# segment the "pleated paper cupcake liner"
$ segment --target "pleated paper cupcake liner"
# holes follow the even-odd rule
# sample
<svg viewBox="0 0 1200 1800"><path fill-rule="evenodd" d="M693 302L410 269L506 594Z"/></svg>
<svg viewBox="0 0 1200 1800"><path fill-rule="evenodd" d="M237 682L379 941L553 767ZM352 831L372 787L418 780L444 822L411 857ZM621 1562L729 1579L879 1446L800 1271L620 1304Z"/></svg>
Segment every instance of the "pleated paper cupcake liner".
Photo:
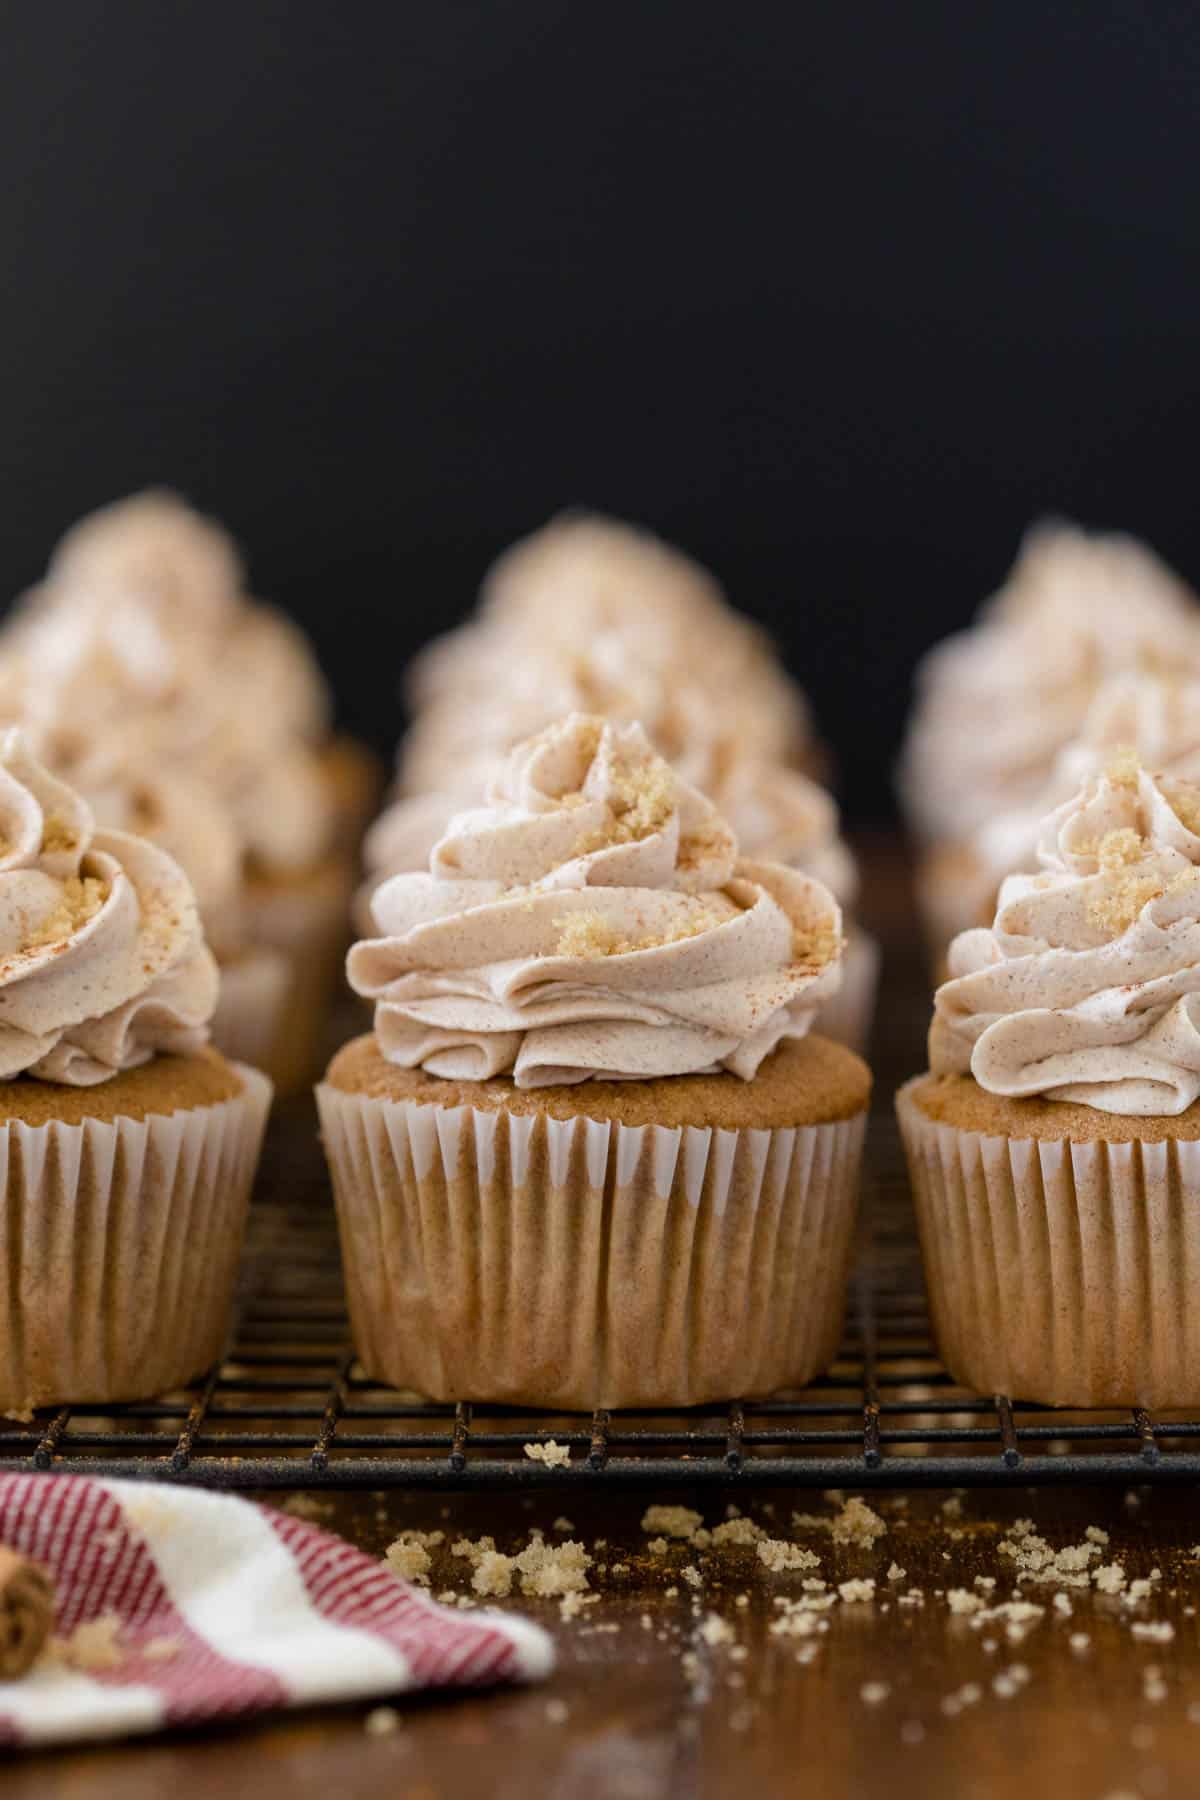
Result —
<svg viewBox="0 0 1200 1800"><path fill-rule="evenodd" d="M785 1130L670 1129L384 1100L323 1086L318 1089L320 1117L337 1203L350 1316L358 1356L370 1376L440 1399L472 1398L560 1407L676 1406L759 1394L803 1384L837 1354L855 1219L865 1114L844 1121Z"/></svg>
<svg viewBox="0 0 1200 1800"><path fill-rule="evenodd" d="M943 1361L957 1381L972 1389L1064 1407L1195 1407L1200 1395L1200 1141L1124 1143L1012 1140L933 1122L918 1108L909 1083L896 1098L908 1158L935 1335Z"/></svg>
<svg viewBox="0 0 1200 1800"><path fill-rule="evenodd" d="M229 1101L145 1118L31 1126L13 1120L0 1127L0 1267L5 1271L0 1322L0 1411L25 1416L32 1408L60 1402L103 1402L146 1398L183 1384L206 1369L223 1350L250 1193L271 1097L271 1083L257 1070L238 1066L244 1090Z"/></svg>
<svg viewBox="0 0 1200 1800"><path fill-rule="evenodd" d="M265 948L252 949L231 962L222 963L219 999L211 1025L211 1042L226 1058L266 1069L281 1030L290 982L290 962L282 952Z"/></svg>
<svg viewBox="0 0 1200 1800"><path fill-rule="evenodd" d="M841 989L822 1004L813 1028L822 1036L829 1038L859 1053L864 1052L868 1043L874 1016L876 994L881 956L878 943L857 926L849 930L843 962L843 975Z"/></svg>

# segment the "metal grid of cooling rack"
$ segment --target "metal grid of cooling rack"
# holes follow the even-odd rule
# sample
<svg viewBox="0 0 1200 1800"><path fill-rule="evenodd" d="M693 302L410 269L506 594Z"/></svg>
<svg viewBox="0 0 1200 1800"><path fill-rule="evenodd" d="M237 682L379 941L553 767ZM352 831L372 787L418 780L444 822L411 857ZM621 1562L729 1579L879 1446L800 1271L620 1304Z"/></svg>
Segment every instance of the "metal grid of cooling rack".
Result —
<svg viewBox="0 0 1200 1800"><path fill-rule="evenodd" d="M841 1356L828 1374L802 1393L682 1413L544 1414L493 1405L435 1404L379 1386L359 1371L349 1344L330 1203L319 1181L288 1183L276 1169L265 1191L290 1197L259 1204L253 1216L240 1320L227 1358L193 1389L148 1403L62 1410L0 1427L0 1471L50 1469L238 1488L509 1488L593 1484L899 1487L1200 1480L1200 1419L1146 1414L1064 1414L958 1390L939 1363L931 1343L904 1179L888 1119L875 1123L863 1238ZM571 1450L567 1466L548 1466L525 1455L525 1445L552 1439Z"/></svg>

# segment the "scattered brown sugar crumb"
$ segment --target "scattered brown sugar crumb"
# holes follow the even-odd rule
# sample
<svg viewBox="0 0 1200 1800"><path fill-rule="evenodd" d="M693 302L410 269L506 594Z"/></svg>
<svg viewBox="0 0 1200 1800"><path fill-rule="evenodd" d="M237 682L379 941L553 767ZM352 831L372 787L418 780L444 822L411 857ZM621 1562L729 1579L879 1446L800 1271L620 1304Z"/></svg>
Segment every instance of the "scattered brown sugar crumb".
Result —
<svg viewBox="0 0 1200 1800"><path fill-rule="evenodd" d="M946 1598L949 1609L954 1615L967 1616L984 1610L986 1603L981 1596L964 1588L953 1588L947 1591Z"/></svg>
<svg viewBox="0 0 1200 1800"><path fill-rule="evenodd" d="M1118 1594L1127 1582L1124 1568L1118 1561L1097 1568L1093 1573L1093 1581L1100 1592L1110 1595Z"/></svg>
<svg viewBox="0 0 1200 1800"><path fill-rule="evenodd" d="M525 1443L524 1448L524 1455L531 1460L540 1462L547 1467L561 1467L569 1464L571 1455L569 1446L560 1445L551 1439L543 1444L537 1443Z"/></svg>
<svg viewBox="0 0 1200 1800"><path fill-rule="evenodd" d="M831 1521L829 1528L834 1544L851 1545L866 1549L871 1548L875 1542L887 1533L887 1523L859 1497L853 1497L846 1501L840 1513Z"/></svg>
<svg viewBox="0 0 1200 1800"><path fill-rule="evenodd" d="M888 1582L898 1582L906 1578L907 1571L893 1560L888 1569L886 1577Z"/></svg>
<svg viewBox="0 0 1200 1800"><path fill-rule="evenodd" d="M107 895L107 885L97 877L73 877L64 881L58 905L28 933L21 947L24 952L37 949L67 939L99 911Z"/></svg>
<svg viewBox="0 0 1200 1800"><path fill-rule="evenodd" d="M514 1566L514 1559L493 1549L484 1552L475 1564L472 1576L472 1588L479 1595L492 1597L505 1597L511 1592Z"/></svg>
<svg viewBox="0 0 1200 1800"><path fill-rule="evenodd" d="M428 1586L428 1574L432 1564L430 1549L442 1545L445 1535L442 1531L424 1532L416 1530L404 1530L385 1550L385 1561L392 1572L400 1578L424 1586Z"/></svg>
<svg viewBox="0 0 1200 1800"><path fill-rule="evenodd" d="M379 1706L367 1713L364 1720L364 1730L367 1735L376 1737L394 1734L400 1728L400 1716L394 1708L387 1706Z"/></svg>
<svg viewBox="0 0 1200 1800"><path fill-rule="evenodd" d="M872 1601L875 1597L875 1581L871 1578L845 1580L838 1585L838 1592L843 1602L848 1604Z"/></svg>
<svg viewBox="0 0 1200 1800"><path fill-rule="evenodd" d="M698 1629L699 1635L707 1645L714 1648L735 1643L734 1631L727 1621L714 1612L708 1612Z"/></svg>
<svg viewBox="0 0 1200 1800"><path fill-rule="evenodd" d="M641 1520L641 1531L670 1538L690 1540L703 1525L703 1518L699 1512L685 1506L657 1504L647 1508Z"/></svg>
<svg viewBox="0 0 1200 1800"><path fill-rule="evenodd" d="M729 1546L744 1547L753 1546L768 1535L763 1528L747 1517L736 1516L715 1527L711 1535L711 1541L714 1548Z"/></svg>
<svg viewBox="0 0 1200 1800"><path fill-rule="evenodd" d="M872 1681L863 1684L860 1689L860 1697L865 1705L876 1706L881 1704L889 1698L891 1691L889 1683L879 1681Z"/></svg>
<svg viewBox="0 0 1200 1800"><path fill-rule="evenodd" d="M812 1551L784 1540L764 1537L757 1544L757 1557L770 1573L780 1573L803 1570L814 1570L820 1567L819 1558Z"/></svg>
<svg viewBox="0 0 1200 1800"><path fill-rule="evenodd" d="M587 1571L593 1560L579 1541L571 1540L551 1546L535 1533L529 1545L513 1559L520 1576L521 1589L524 1594L539 1597L555 1597L588 1589Z"/></svg>
<svg viewBox="0 0 1200 1800"><path fill-rule="evenodd" d="M51 1665L68 1667L83 1672L107 1670L119 1667L125 1661L125 1654L118 1642L123 1622L115 1611L108 1611L91 1620L80 1623L67 1637L51 1637L40 1660Z"/></svg>

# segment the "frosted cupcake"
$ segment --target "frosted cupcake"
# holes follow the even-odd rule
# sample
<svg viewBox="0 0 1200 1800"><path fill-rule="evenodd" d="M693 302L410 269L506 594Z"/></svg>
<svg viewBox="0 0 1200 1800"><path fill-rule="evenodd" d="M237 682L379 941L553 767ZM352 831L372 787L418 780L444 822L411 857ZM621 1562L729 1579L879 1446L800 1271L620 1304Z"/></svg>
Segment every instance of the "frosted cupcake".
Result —
<svg viewBox="0 0 1200 1800"><path fill-rule="evenodd" d="M978 624L935 647L918 670L918 697L905 745L899 786L909 824L925 845L916 887L932 955L937 962L956 931L980 923L980 905L990 897L973 839L993 820L1039 808L1065 750L1078 739L1100 687L1113 676L1135 670L1200 676L1200 612L1193 595L1147 547L1124 535L1087 533L1071 525L1043 524L1028 533L1007 583L988 604Z"/></svg>
<svg viewBox="0 0 1200 1800"><path fill-rule="evenodd" d="M935 1328L946 1365L965 1386L1058 1405L1173 1407L1200 1402L1200 1318L1188 1271L1200 1265L1200 1218L1194 1203L1200 1152L1200 788L1149 772L1128 752L1045 820L1039 854L1041 873L1010 876L1002 885L993 926L962 934L950 949L950 979L937 991L928 1073L900 1091L898 1110L909 1159Z"/></svg>
<svg viewBox="0 0 1200 1800"><path fill-rule="evenodd" d="M268 950L288 960L286 1011L265 1058L281 1086L294 1087L310 1077L317 1036L336 982L345 940L345 912L353 885L353 861L345 845L357 832L374 794L351 801L343 751L328 733L328 696L314 659L300 633L282 615L245 597L241 563L228 535L170 495L146 494L95 514L68 533L52 558L46 578L0 641L0 711L37 732L71 727L133 768L150 769L203 786L228 814L242 846L240 907L247 947Z"/></svg>
<svg viewBox="0 0 1200 1800"><path fill-rule="evenodd" d="M375 1031L339 1053L317 1095L333 1175L356 1348L370 1375L438 1397L510 1399L555 1406L684 1404L804 1383L837 1348L870 1075L855 1055L810 1033L811 1022L841 976L841 909L820 882L781 867L739 860L733 834L710 806L654 754L641 731L575 715L514 751L483 809L457 817L434 849L428 873L393 877L374 896L378 938L356 944L347 963L352 987L375 1004Z"/></svg>
<svg viewBox="0 0 1200 1800"><path fill-rule="evenodd" d="M0 1314L0 1411L22 1414L46 1404L142 1398L187 1381L215 1360L223 1345L248 1199L270 1096L270 1084L259 1072L226 1061L205 1044L219 984L190 886L172 857L135 834L97 830L87 804L34 760L18 732L7 732L0 740L0 1130L4 1164L0 1185L7 1290Z"/></svg>

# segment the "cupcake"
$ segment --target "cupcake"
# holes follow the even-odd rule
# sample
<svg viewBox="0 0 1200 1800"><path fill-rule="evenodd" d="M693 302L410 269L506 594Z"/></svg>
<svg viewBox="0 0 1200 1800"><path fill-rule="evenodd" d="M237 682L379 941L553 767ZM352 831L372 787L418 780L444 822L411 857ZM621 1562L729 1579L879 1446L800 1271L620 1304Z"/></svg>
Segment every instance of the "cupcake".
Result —
<svg viewBox="0 0 1200 1800"><path fill-rule="evenodd" d="M1125 751L1045 820L1039 847L1040 873L1009 876L1001 886L993 925L962 934L950 949L950 979L938 989L930 1038L930 1072L902 1088L897 1107L909 1161L935 1330L945 1365L966 1386L1064 1407L1194 1406L1200 1398L1200 1335L1188 1271L1200 1265L1200 1218L1194 1203L1200 1134L1200 787L1147 770Z"/></svg>
<svg viewBox="0 0 1200 1800"><path fill-rule="evenodd" d="M354 758L329 732L326 685L303 637L283 615L246 597L241 563L228 535L170 495L146 494L99 512L70 531L51 559L46 578L0 638L0 715L38 730L69 726L105 748L115 745L125 763L202 785L228 814L241 846L241 910L246 948L284 957L288 973L286 1005L264 1061L282 1088L294 1088L310 1078L317 1041L338 980L355 862L349 848L375 798ZM249 973L261 984L265 962Z"/></svg>
<svg viewBox="0 0 1200 1800"><path fill-rule="evenodd" d="M739 859L733 831L651 748L641 729L574 714L513 751L482 808L457 816L433 850L428 871L386 880L372 900L378 937L354 945L347 964L352 988L375 1004L375 1030L338 1053L317 1095L332 1175L355 1344L368 1375L442 1399L478 1398L562 1407L691 1404L801 1384L831 1360L838 1345L870 1075L854 1054L811 1033L810 1024L841 978L841 910L825 886L795 870Z"/></svg>
<svg viewBox="0 0 1200 1800"><path fill-rule="evenodd" d="M171 856L134 833L97 830L87 803L34 759L19 731L0 737L0 995L0 1111L5 1169L3 1207L8 1293L0 1318L0 1411L23 1415L50 1403L127 1401L181 1385L213 1362L223 1347L248 1200L270 1096L270 1083L255 1070L228 1062L206 1044L219 981L188 880Z"/></svg>
<svg viewBox="0 0 1200 1800"><path fill-rule="evenodd" d="M512 696L523 693L534 706L542 695L558 703L554 718L573 708L640 719L657 743L654 718L675 691L714 697L764 757L820 771L824 761L805 696L785 672L763 631L730 605L715 578L691 559L643 530L596 515L576 511L561 515L502 554L484 579L478 613L467 624L433 642L410 666L407 698L421 728L407 747L400 773L407 792L435 790L442 733L469 727L499 701L506 724L512 719ZM563 692L584 644L588 652L578 678L598 684L596 692ZM628 710L618 710L604 692L614 687L633 698L639 685L650 690ZM547 722L544 712L500 746L505 751ZM497 663L505 667L504 693L497 695Z"/></svg>
<svg viewBox="0 0 1200 1800"><path fill-rule="evenodd" d="M1200 675L1200 610L1193 595L1150 550L1131 538L1049 522L1030 531L1005 586L988 604L979 623L935 647L918 670L918 697L905 745L898 784L908 822L923 847L917 878L918 901L935 965L956 932L982 922L980 909L992 896L973 839L995 819L1040 807L1063 753L1080 735L1098 691L1106 681L1129 670Z"/></svg>

